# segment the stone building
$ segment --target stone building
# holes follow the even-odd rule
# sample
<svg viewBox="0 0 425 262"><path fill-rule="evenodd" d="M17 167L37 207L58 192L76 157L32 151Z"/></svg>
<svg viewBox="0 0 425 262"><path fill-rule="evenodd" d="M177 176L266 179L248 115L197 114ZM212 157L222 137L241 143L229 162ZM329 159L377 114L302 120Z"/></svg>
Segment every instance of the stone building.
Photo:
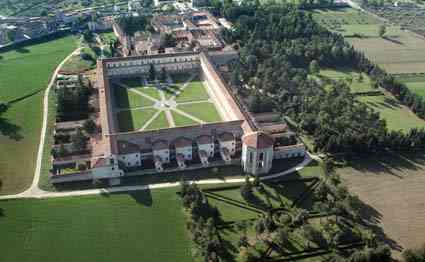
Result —
<svg viewBox="0 0 425 262"><path fill-rule="evenodd" d="M270 170L272 166L273 157L274 151L273 147L274 145L274 141L272 137L267 134L263 132L253 132L245 135L242 138L243 145L242 146L242 156L241 160L244 171L254 175L267 174Z"/></svg>

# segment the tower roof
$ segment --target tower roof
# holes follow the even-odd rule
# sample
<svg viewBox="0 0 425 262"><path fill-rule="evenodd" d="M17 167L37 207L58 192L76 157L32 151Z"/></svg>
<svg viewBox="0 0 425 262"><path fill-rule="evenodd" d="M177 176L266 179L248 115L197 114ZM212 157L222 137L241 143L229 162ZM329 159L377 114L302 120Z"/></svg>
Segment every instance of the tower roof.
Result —
<svg viewBox="0 0 425 262"><path fill-rule="evenodd" d="M263 132L254 132L246 134L242 138L243 144L256 149L262 149L266 148L273 147L274 143L274 139L270 136L267 134Z"/></svg>

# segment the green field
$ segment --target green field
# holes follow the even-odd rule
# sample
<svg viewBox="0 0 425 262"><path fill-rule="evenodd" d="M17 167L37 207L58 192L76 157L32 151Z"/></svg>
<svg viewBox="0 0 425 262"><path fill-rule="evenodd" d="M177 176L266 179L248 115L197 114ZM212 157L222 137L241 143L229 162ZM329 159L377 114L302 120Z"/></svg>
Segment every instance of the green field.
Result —
<svg viewBox="0 0 425 262"><path fill-rule="evenodd" d="M387 121L387 127L391 130L400 130L407 131L414 127L420 128L425 127L425 122L419 118L412 112L406 107L402 105L394 98L388 94L381 96L371 96L359 97L359 100L375 110L379 112L381 117Z"/></svg>
<svg viewBox="0 0 425 262"><path fill-rule="evenodd" d="M0 140L1 147L0 154L0 178L3 182L3 186L1 190L1 194L9 194L21 192L29 186L32 180L35 164L35 159L39 141L42 117L42 103L43 91L47 86L50 76L57 65L77 47L75 37L66 37L63 38L27 47L23 47L18 50L0 53L0 100L5 101L11 101L15 99L24 98L12 104L7 112L1 116L0 121Z"/></svg>
<svg viewBox="0 0 425 262"><path fill-rule="evenodd" d="M0 220L0 244L2 248L1 262L30 261L106 261L137 261L152 262L175 261L192 261L190 253L190 245L185 228L185 221L180 201L174 190L157 190L155 191L141 191L133 193L38 200L17 200L0 202L1 213Z"/></svg>
<svg viewBox="0 0 425 262"><path fill-rule="evenodd" d="M333 80L342 80L346 81L347 84L349 84L351 91L355 93L359 92L363 92L376 91L371 85L371 83L370 79L366 74L362 73L354 72L351 70L344 70L326 69L322 69L320 72L320 76L324 76L329 78ZM363 79L362 80L358 79L360 74L362 74ZM352 80L350 85L348 78Z"/></svg>
<svg viewBox="0 0 425 262"><path fill-rule="evenodd" d="M177 107L181 110L193 116L206 122L216 122L221 121L221 118L217 111L217 110L214 104L209 102L205 102L201 103L187 104L180 105Z"/></svg>
<svg viewBox="0 0 425 262"><path fill-rule="evenodd" d="M397 79L406 85L410 90L416 94L425 98L425 75L420 75L418 76L405 76L397 77Z"/></svg>
<svg viewBox="0 0 425 262"><path fill-rule="evenodd" d="M117 113L118 124L120 132L125 132L137 130L142 128L148 120L152 118L157 111L158 110L151 108L153 109L127 110L121 111Z"/></svg>

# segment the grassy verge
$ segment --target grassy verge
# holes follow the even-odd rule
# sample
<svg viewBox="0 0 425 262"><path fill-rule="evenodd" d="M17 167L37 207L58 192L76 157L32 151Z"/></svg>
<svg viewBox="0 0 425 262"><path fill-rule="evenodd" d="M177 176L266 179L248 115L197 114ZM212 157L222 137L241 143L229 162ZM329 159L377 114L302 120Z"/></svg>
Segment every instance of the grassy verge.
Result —
<svg viewBox="0 0 425 262"><path fill-rule="evenodd" d="M1 53L0 66L0 100L9 101L18 100L10 105L9 111L2 115L0 130L0 142L1 146L0 155L0 178L3 182L3 186L0 194L10 194L22 192L31 184L34 172L36 155L39 141L42 117L42 105L43 91L47 86L50 76L57 65L70 53L76 48L76 39L70 36L51 41L26 47L21 48L17 50Z"/></svg>

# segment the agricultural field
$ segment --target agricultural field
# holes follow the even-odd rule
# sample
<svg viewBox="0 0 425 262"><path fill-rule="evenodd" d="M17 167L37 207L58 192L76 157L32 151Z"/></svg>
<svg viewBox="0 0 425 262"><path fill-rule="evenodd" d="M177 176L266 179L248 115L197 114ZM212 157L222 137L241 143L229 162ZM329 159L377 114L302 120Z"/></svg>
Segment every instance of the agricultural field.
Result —
<svg viewBox="0 0 425 262"><path fill-rule="evenodd" d="M425 160L423 155L385 155L377 155L362 159L354 159L346 167L337 170L341 177L352 193L357 194L366 205L362 212L362 217L374 225L375 231L384 242L388 244L393 250L395 255L399 256L402 249L419 247L425 240L425 218L423 210L425 203L425 192L422 187L425 182Z"/></svg>
<svg viewBox="0 0 425 262"><path fill-rule="evenodd" d="M222 120L216 108L215 104L211 101L207 92L203 84L200 80L188 75L173 77L172 83L161 84L160 86L153 84L149 84L144 80L139 78L123 79L113 85L117 119L118 119L119 131L124 132L138 130L152 130L164 128L184 126L213 122L217 122Z"/></svg>
<svg viewBox="0 0 425 262"><path fill-rule="evenodd" d="M410 90L416 94L425 98L425 74L421 74L423 75L400 75L395 77L401 82L405 84Z"/></svg>
<svg viewBox="0 0 425 262"><path fill-rule="evenodd" d="M399 26L386 25L386 32L383 37L379 37L379 27L385 24L385 22L363 12L350 8L342 8L344 9L320 10L312 11L314 19L318 22L332 31L337 32L345 36L347 41L351 43L355 48L363 52L373 61L380 65L390 73L394 74L403 73L421 73L425 72L425 57L422 55L425 51L425 39L411 32L405 30L401 30Z"/></svg>
<svg viewBox="0 0 425 262"><path fill-rule="evenodd" d="M190 244L185 227L184 215L179 198L173 188L164 190L143 191L121 194L106 194L99 196L88 196L69 198L62 198L39 200L13 200L0 202L0 223L2 254L2 262L27 261L123 261L138 261L151 262L174 261L192 261L190 250Z"/></svg>
<svg viewBox="0 0 425 262"><path fill-rule="evenodd" d="M379 96L365 96L359 97L359 100L364 103L371 108L379 112L381 117L386 120L388 129L393 130L397 130L408 131L412 128L421 128L425 127L425 122L414 114L410 109L401 104L391 95L387 93L387 94Z"/></svg>
<svg viewBox="0 0 425 262"><path fill-rule="evenodd" d="M33 176L35 161L39 140L42 117L42 103L43 91L47 86L50 76L58 64L77 47L75 37L65 37L59 39L18 49L0 54L0 100L10 103L10 109L0 117L0 142L2 150L0 152L0 178L3 184L0 194L11 194L20 192L24 190L30 185Z"/></svg>

